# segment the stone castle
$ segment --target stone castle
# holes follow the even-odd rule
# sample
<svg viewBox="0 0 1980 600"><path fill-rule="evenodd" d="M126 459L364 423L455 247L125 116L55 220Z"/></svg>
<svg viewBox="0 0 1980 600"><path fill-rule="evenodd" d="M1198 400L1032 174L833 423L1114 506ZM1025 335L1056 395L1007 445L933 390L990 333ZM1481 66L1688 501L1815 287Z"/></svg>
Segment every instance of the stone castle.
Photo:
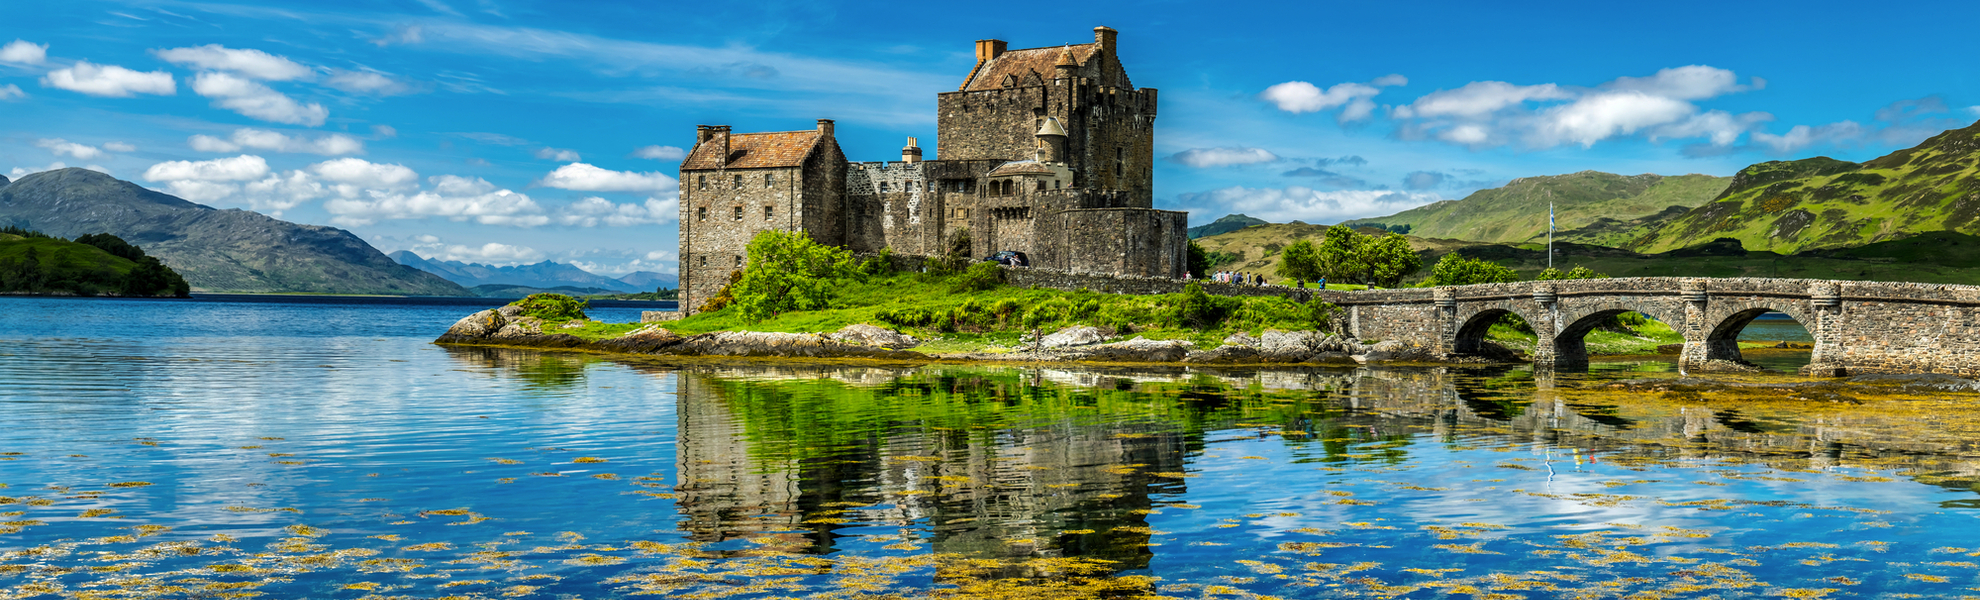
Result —
<svg viewBox="0 0 1980 600"><path fill-rule="evenodd" d="M859 251L936 256L954 231L967 229L976 256L1009 249L1026 253L1033 267L1078 273L1180 277L1186 268L1186 213L1152 209L1153 135L1158 90L1134 87L1117 56L1117 31L1099 26L1092 43L1012 50L1001 40L976 41L976 63L957 91L938 93L938 160L922 160L922 150L911 137L897 162L849 162L835 139L833 121L821 119L812 130L736 134L727 126L698 126L695 145L680 166L680 277L683 313L692 313L709 300L747 260L746 245L757 232L770 229L804 232L817 242Z"/></svg>

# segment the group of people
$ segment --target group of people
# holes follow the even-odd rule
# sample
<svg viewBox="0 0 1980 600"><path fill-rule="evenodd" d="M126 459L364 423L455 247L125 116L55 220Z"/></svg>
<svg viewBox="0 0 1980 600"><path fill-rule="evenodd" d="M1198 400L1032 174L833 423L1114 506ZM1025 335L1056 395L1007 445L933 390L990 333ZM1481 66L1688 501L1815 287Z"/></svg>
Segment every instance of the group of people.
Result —
<svg viewBox="0 0 1980 600"><path fill-rule="evenodd" d="M1231 284L1260 286L1269 285L1264 275L1256 275L1232 271L1219 271L1210 274L1207 278L1214 282ZM1325 289L1326 281L1324 277L1316 282L1321 289ZM1194 278L1192 274L1185 272L1184 279Z"/></svg>

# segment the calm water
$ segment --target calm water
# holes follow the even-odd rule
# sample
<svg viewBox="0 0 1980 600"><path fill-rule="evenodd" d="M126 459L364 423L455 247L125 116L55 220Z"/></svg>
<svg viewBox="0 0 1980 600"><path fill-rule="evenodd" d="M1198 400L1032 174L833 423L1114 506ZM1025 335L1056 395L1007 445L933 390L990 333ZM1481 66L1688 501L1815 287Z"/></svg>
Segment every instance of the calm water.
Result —
<svg viewBox="0 0 1980 600"><path fill-rule="evenodd" d="M1521 369L1103 370L658 363L519 351L440 348L426 343L470 307L145 302L0 298L0 561L0 597L329 597L591 598L653 593L725 599L941 592L965 596L1372 597L1657 597L1965 595L1980 587L1979 412L1974 394L1869 394L1865 386L1795 391L1753 386L1733 393L1621 381L1675 377L1664 362L1601 363L1593 374L1538 376ZM595 316L632 321L636 308Z"/></svg>

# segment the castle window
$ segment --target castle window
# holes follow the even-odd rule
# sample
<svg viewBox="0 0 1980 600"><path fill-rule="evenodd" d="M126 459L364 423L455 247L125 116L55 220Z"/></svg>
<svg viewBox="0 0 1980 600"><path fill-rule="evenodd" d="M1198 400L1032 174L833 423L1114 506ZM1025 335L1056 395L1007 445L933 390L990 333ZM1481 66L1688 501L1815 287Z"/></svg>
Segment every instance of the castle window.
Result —
<svg viewBox="0 0 1980 600"><path fill-rule="evenodd" d="M1063 180L1054 180L1054 189L1063 189Z"/></svg>
<svg viewBox="0 0 1980 600"><path fill-rule="evenodd" d="M886 182L881 182L879 185L879 191L884 193L889 191L889 184Z"/></svg>
<svg viewBox="0 0 1980 600"><path fill-rule="evenodd" d="M734 266L737 268L741 268L744 264L743 257L739 255L733 257L734 261Z"/></svg>
<svg viewBox="0 0 1980 600"><path fill-rule="evenodd" d="M742 189L743 185L743 179L742 175L733 175L733 187L738 190Z"/></svg>
<svg viewBox="0 0 1980 600"><path fill-rule="evenodd" d="M743 219L744 210L743 206L738 205L733 207L733 220L740 221Z"/></svg>
<svg viewBox="0 0 1980 600"><path fill-rule="evenodd" d="M774 206L768 205L763 207L763 211L765 220L769 220L774 218Z"/></svg>
<svg viewBox="0 0 1980 600"><path fill-rule="evenodd" d="M708 265L708 258L706 254L703 254L698 257L698 266L705 267Z"/></svg>
<svg viewBox="0 0 1980 600"><path fill-rule="evenodd" d="M1046 190L1046 183L1042 180L1037 180L1036 183L1035 190L1041 192Z"/></svg>
<svg viewBox="0 0 1980 600"><path fill-rule="evenodd" d="M697 208L697 220L705 221L707 217L708 211L707 206L702 206Z"/></svg>
<svg viewBox="0 0 1980 600"><path fill-rule="evenodd" d="M700 190L707 190L708 188L707 178L705 174L698 176L698 185Z"/></svg>
<svg viewBox="0 0 1980 600"><path fill-rule="evenodd" d="M764 185L766 188L774 185L775 181L775 177L774 173L766 173L764 176Z"/></svg>

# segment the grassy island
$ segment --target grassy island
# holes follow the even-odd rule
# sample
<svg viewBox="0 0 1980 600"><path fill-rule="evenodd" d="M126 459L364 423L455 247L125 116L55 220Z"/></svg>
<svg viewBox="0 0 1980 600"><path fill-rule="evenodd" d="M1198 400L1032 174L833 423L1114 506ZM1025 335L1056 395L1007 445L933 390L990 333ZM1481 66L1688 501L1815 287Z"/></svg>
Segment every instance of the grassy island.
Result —
<svg viewBox="0 0 1980 600"><path fill-rule="evenodd" d="M9 226L0 229L0 293L43 295L60 295L149 297L164 296L187 297L191 288L181 276L141 249L109 234L84 235L70 241L31 230Z"/></svg>

